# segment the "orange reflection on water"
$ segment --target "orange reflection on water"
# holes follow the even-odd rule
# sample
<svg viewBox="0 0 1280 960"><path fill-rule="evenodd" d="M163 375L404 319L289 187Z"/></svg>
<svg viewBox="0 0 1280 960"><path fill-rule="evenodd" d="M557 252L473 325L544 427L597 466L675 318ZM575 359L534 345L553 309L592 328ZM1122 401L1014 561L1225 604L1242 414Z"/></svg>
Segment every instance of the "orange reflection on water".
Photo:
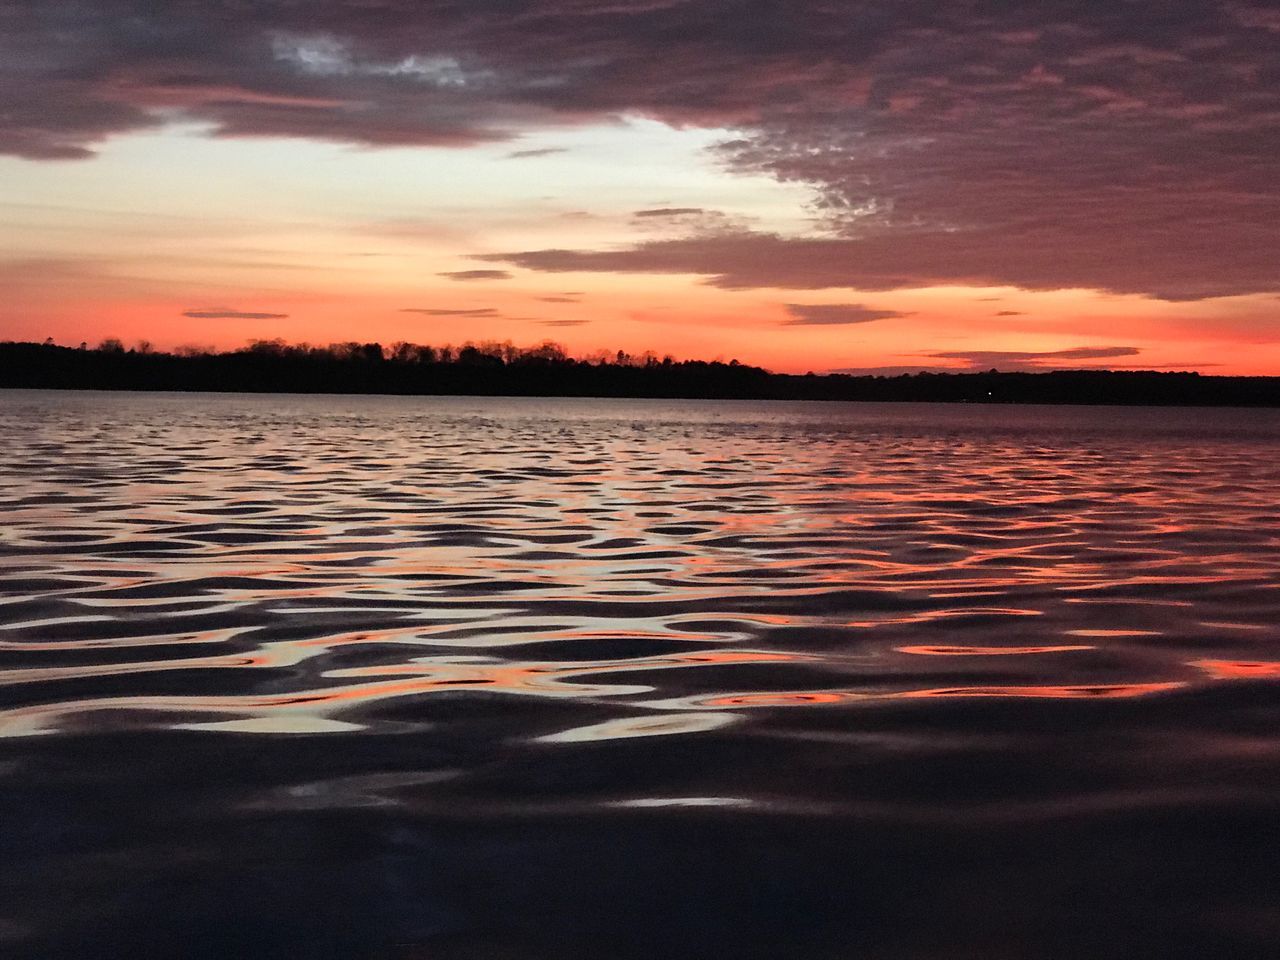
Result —
<svg viewBox="0 0 1280 960"><path fill-rule="evenodd" d="M991 656L1037 654L1092 650L1097 648L1089 645L1007 646L1009 647L985 646L915 645L894 647L895 652L917 655L938 656Z"/></svg>
<svg viewBox="0 0 1280 960"><path fill-rule="evenodd" d="M1125 684L1063 685L1015 685L936 688L890 692L866 692L846 690L832 690L819 692L799 691L779 691L731 694L707 698L693 698L653 703L647 705L686 709L780 707L827 705L856 701L860 702L911 699L962 698L1097 699L1114 699L1138 697L1186 687L1183 681Z"/></svg>
<svg viewBox="0 0 1280 960"><path fill-rule="evenodd" d="M1186 683L1175 681L1129 684L1077 685L985 686L944 688L902 692L887 696L893 698L976 697L1048 698L1053 699L1111 699L1137 697L1184 687Z"/></svg>
<svg viewBox="0 0 1280 960"><path fill-rule="evenodd" d="M950 618L981 616L1024 617L1043 616L1043 611L1031 609L991 607L971 607L960 609L929 610L902 616L889 616L873 619L846 622L845 626L857 628L874 628L887 625L902 625L934 622Z"/></svg>
<svg viewBox="0 0 1280 960"><path fill-rule="evenodd" d="M702 702L707 707L727 707L796 706L814 704L836 703L853 698L857 694L832 692L826 693L810 693L797 692L789 693L744 694L714 698Z"/></svg>
<svg viewBox="0 0 1280 960"><path fill-rule="evenodd" d="M611 629L604 635L597 629L585 629L567 629L541 632L538 636L538 641L551 640L572 640L595 641L605 638L613 640L620 639L654 640L658 641L679 640L694 642L708 642L720 639L716 634L670 630Z"/></svg>
<svg viewBox="0 0 1280 960"><path fill-rule="evenodd" d="M1065 635L1087 638L1115 638L1157 636L1162 634L1158 631L1136 629L1073 629L1065 631Z"/></svg>
<svg viewBox="0 0 1280 960"><path fill-rule="evenodd" d="M1190 663L1216 679L1247 679L1280 678L1280 662L1211 660L1199 660Z"/></svg>

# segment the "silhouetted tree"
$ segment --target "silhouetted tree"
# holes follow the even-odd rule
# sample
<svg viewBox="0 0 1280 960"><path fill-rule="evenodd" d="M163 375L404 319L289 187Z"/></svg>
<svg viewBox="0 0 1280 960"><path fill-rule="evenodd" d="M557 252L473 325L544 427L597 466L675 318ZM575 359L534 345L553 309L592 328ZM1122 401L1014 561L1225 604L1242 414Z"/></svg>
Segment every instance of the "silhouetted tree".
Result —
<svg viewBox="0 0 1280 960"><path fill-rule="evenodd" d="M889 377L836 374L777 375L739 361L681 361L647 352L637 359L622 350L575 359L553 340L522 349L505 342L486 341L438 348L401 341L385 351L379 343L341 342L324 347L288 344L281 339L251 341L246 347L226 353L188 345L169 353L157 352L145 340L127 353L119 338L107 338L93 351L83 343L75 350L52 343L0 343L0 386L14 387L387 393L679 397L731 397L780 399L1153 404L1228 404L1242 406L1280 406L1280 377L1202 377L1198 374L1143 371L1058 371L1035 373L926 373Z"/></svg>
<svg viewBox="0 0 1280 960"><path fill-rule="evenodd" d="M250 353L265 356L279 357L284 355L288 348L286 343L281 337L269 340L252 340L246 349Z"/></svg>

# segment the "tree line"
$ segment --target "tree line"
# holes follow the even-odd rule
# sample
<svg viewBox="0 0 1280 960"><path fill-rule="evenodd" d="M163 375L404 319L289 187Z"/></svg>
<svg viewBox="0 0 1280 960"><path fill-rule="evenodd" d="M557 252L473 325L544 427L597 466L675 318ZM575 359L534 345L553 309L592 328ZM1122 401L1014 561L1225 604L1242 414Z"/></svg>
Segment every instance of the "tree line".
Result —
<svg viewBox="0 0 1280 960"><path fill-rule="evenodd" d="M1280 378L1204 376L1193 372L1062 370L1039 372L996 372L922 373L887 376L839 374L779 374L737 361L678 360L650 352L600 351L576 358L552 340L525 347L494 341L435 346L410 343L344 342L320 346L259 339L230 352L189 346L165 353L142 341L129 347L111 338L94 347L23 342L0 342L0 387L25 388L183 391L764 399L1247 406L1280 406Z"/></svg>

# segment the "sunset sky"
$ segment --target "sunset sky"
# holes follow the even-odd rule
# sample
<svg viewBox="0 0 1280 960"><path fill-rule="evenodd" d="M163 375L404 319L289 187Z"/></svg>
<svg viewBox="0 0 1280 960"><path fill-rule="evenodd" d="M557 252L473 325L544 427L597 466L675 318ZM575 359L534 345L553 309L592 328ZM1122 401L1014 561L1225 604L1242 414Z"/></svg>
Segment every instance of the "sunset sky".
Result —
<svg viewBox="0 0 1280 960"><path fill-rule="evenodd" d="M316 2L0 1L0 339L95 343L105 337L231 349L257 337L302 341L557 341L581 355L601 348L747 361L782 371L1109 367L1280 374L1280 7L1261 0L1020 1L970 0L351 0Z"/></svg>

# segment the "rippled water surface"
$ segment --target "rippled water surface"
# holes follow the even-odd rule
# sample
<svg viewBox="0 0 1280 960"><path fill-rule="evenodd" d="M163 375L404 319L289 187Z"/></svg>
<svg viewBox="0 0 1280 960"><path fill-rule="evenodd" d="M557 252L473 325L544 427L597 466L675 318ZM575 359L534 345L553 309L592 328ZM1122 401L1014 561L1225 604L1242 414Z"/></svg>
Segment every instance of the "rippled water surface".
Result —
<svg viewBox="0 0 1280 960"><path fill-rule="evenodd" d="M493 399L134 395L0 392L0 954L18 957L581 958L1039 958L1280 957L1280 416L1276 412Z"/></svg>

